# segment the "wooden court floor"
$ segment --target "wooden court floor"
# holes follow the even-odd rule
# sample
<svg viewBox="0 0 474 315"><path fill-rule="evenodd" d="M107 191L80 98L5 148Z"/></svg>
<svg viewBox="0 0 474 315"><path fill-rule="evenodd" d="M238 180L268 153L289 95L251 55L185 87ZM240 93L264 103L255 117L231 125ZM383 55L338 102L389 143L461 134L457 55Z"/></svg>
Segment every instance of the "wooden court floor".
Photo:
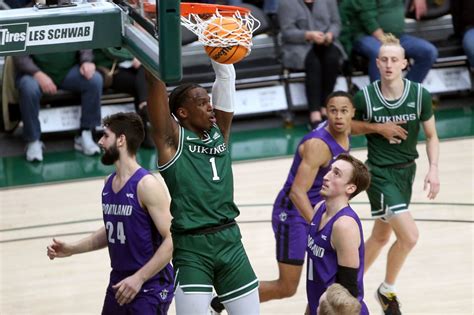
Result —
<svg viewBox="0 0 474 315"><path fill-rule="evenodd" d="M103 180L94 179L81 181L21 188L0 191L0 315L30 314L100 314L101 307L108 278L109 260L106 250L50 261L46 255L46 248L53 236L67 240L75 240L98 228L101 224L100 196ZM424 144L419 146L420 156L411 209L420 230L420 239L400 275L397 285L402 306L403 314L444 314L463 315L474 314L474 293L473 289L474 265L473 251L474 241L474 138L460 140L444 141L441 145L440 169L441 191L437 199L430 202L423 191L423 179L427 170L427 161ZM285 179L291 162L291 158L234 163L235 199L241 210L239 220L245 246L256 273L261 280L274 279L277 275L277 267L274 256L274 240L270 222L272 204ZM261 305L261 314L303 314L306 302L304 278L302 278L297 294L289 299L268 302ZM372 314L380 314L380 310L373 296L375 289L383 279L386 249L365 277L365 299ZM369 235L373 222L370 218L366 195L362 194L353 200L353 206L363 220L365 238ZM366 150L357 150L352 153L360 159L365 159ZM169 314L175 314L173 304Z"/></svg>

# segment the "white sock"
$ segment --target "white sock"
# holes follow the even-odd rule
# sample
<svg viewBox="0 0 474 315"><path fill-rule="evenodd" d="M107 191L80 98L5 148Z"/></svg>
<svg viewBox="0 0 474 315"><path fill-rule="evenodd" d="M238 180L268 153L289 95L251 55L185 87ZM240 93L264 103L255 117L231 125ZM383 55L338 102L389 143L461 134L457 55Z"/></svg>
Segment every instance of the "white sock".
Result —
<svg viewBox="0 0 474 315"><path fill-rule="evenodd" d="M392 294L396 292L395 285L388 284L385 282L383 282L380 286L380 292L385 295L392 293Z"/></svg>

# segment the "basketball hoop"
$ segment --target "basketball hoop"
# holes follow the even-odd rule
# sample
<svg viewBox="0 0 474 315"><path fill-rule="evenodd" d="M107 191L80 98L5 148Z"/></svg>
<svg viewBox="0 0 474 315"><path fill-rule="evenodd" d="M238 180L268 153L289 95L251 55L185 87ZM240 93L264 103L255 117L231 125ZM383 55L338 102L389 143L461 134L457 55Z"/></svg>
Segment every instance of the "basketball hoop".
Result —
<svg viewBox="0 0 474 315"><path fill-rule="evenodd" d="M235 6L208 4L192 3L181 3L180 7L181 13L181 24L189 30L198 36L198 40L205 46L215 47L244 46L250 51L252 44L252 33L260 27L260 22L251 14L249 9ZM224 18L233 18L238 24L238 28L234 29L227 29L221 25Z"/></svg>

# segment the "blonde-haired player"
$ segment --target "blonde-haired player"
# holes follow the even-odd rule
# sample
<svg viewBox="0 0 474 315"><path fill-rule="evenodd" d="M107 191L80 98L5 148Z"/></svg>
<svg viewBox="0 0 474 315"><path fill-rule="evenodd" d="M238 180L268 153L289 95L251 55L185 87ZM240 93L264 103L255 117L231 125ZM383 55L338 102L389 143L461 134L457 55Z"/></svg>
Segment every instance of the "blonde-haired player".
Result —
<svg viewBox="0 0 474 315"><path fill-rule="evenodd" d="M404 50L395 36L387 33L382 39L382 44L376 62L382 78L369 85L357 93L354 98L356 113L352 125L352 134L366 134L368 145L368 166L372 176L372 181L367 193L370 201L372 216L376 218L371 235L365 244L365 271L367 271L378 256L381 250L388 242L392 231L396 234L396 240L392 245L388 253L386 274L384 280L377 291L377 296L385 314L401 314L395 288L396 279L406 259L418 240L418 230L409 208L416 168L415 161L418 157L417 146L420 122L426 136L426 149L429 161L429 169L424 181L424 188L429 189L428 198L433 200L438 193L440 185L438 174L439 141L435 126L435 118L433 114L431 94L418 83L403 79L402 72L407 65Z"/></svg>
<svg viewBox="0 0 474 315"><path fill-rule="evenodd" d="M361 312L361 303L354 297L351 294L345 287L338 283L333 283L331 286L330 285L320 298L319 302L319 306L317 310L317 315L359 315Z"/></svg>

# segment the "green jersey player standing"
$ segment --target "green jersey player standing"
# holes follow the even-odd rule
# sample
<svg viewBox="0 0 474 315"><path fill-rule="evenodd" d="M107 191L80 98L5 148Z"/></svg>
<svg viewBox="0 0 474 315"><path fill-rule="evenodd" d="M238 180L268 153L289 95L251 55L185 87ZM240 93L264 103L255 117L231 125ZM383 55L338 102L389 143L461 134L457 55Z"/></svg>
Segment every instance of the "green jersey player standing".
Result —
<svg viewBox="0 0 474 315"><path fill-rule="evenodd" d="M149 91L148 108L150 119L153 129L152 136L158 151L158 168L166 183L171 196L171 211L173 218L171 227L173 242L173 263L176 275L176 311L178 315L190 314L203 315L209 313L209 306L214 288L229 314L259 314L258 281L242 245L240 230L234 220L240 213L233 200L233 179L228 141L233 113L235 93L235 71L233 66L212 62L216 77L212 90L212 106L207 90L196 84L183 84L174 89L168 98L165 84L148 73Z"/></svg>
<svg viewBox="0 0 474 315"><path fill-rule="evenodd" d="M372 178L371 184L367 192L370 201L372 216L378 218L375 222L371 235L365 244L365 272L370 267L389 240L393 230L397 239L388 252L385 279L377 291L377 296L385 314L401 314L395 290L395 282L406 258L418 240L418 229L412 216L408 211L416 169L415 159L419 158L416 148L421 123L426 136L426 148L429 161L429 170L424 181L425 189L429 186L428 199L435 199L440 187L438 173L439 140L436 131L431 98L430 94L419 84L402 78L402 71L407 65L404 51L397 38L390 34L385 34L377 60L377 66L381 74L381 80L374 82L357 93L354 99L356 114L352 124L352 134L366 134L368 145L368 165Z"/></svg>

